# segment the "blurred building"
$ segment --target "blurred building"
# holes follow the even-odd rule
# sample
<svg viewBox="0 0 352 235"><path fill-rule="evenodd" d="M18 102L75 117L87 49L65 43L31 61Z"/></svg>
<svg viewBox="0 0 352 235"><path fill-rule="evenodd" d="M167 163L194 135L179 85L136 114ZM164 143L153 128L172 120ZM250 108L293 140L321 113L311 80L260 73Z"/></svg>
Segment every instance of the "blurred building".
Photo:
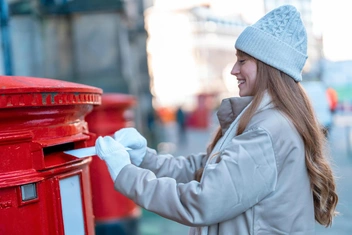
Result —
<svg viewBox="0 0 352 235"><path fill-rule="evenodd" d="M154 103L155 107L176 106L183 105L183 107L189 110L195 109L198 104L199 97L205 94L217 96L231 91L232 95L236 95L237 84L234 77L229 80L230 68L235 60L235 53L234 44L237 37L247 24L237 15L229 15L225 17L217 14L212 8L211 4L207 1L199 2L195 5L189 5L172 8L156 4L145 12L146 27L148 32L148 39L147 46L149 69L151 76L151 89L154 96Z"/></svg>
<svg viewBox="0 0 352 235"><path fill-rule="evenodd" d="M150 82L147 64L146 47L146 40L147 36L144 26L144 18L143 14L145 6L143 0L133 0L129 1L113 0L9 0L9 25L11 36L11 58L13 65L13 75L45 77L76 82L102 88L105 93L110 92L127 93L136 96L138 101L136 120L137 126L143 127L142 123L151 107L151 97L149 87ZM1 63L0 70L5 71ZM150 5L150 1L145 2Z"/></svg>

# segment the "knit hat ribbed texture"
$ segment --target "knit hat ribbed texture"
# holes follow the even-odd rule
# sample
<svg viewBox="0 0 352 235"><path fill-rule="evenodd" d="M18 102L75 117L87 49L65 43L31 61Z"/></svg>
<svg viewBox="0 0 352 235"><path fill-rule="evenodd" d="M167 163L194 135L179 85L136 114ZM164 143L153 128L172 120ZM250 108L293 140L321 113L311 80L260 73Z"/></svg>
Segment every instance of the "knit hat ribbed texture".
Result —
<svg viewBox="0 0 352 235"><path fill-rule="evenodd" d="M241 33L236 42L235 48L242 51L263 62L289 75L297 82L302 81L302 70L307 58L307 34L299 13L295 7L290 5L283 5L269 12L254 24L248 27Z"/></svg>

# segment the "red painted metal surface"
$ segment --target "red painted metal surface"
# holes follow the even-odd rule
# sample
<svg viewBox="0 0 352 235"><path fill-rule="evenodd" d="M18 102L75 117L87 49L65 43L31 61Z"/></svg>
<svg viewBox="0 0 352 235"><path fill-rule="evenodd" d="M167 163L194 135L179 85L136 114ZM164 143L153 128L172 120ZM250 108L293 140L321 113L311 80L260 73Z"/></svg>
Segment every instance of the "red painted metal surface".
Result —
<svg viewBox="0 0 352 235"><path fill-rule="evenodd" d="M61 151L87 146L88 141L92 136L84 119L85 115L89 113L95 105L100 105L102 90L94 87L57 80L41 78L0 76L0 217L0 234L63 235L68 227L65 223L64 210L62 202L64 189L60 184L63 180L78 177L79 185L75 186L80 195L80 211L72 211L82 215L84 234L94 235L94 221L89 170L90 158L79 159L65 154Z"/></svg>
<svg viewBox="0 0 352 235"><path fill-rule="evenodd" d="M90 172L92 185L93 205L93 209L96 223L101 223L129 218L135 218L140 216L140 209L135 203L116 191L114 189L112 180L109 174L105 163L98 158L93 158L90 168ZM131 109L135 106L136 102L135 98L129 95L112 93L102 94L102 105L94 108L92 112L88 114L85 118L89 125L89 129L98 136L113 135L115 131L124 127L134 126L134 120Z"/></svg>

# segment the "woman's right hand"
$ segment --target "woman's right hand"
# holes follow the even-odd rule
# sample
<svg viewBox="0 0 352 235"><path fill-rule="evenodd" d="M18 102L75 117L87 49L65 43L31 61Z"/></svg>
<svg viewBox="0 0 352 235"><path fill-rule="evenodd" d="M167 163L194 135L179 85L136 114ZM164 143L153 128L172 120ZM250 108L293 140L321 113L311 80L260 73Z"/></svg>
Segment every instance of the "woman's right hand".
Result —
<svg viewBox="0 0 352 235"><path fill-rule="evenodd" d="M147 147L147 142L145 138L134 128L122 128L114 133L114 139L120 143L125 147L127 147L131 149L126 151L129 153L131 162L135 165L138 166L141 164L146 153Z"/></svg>

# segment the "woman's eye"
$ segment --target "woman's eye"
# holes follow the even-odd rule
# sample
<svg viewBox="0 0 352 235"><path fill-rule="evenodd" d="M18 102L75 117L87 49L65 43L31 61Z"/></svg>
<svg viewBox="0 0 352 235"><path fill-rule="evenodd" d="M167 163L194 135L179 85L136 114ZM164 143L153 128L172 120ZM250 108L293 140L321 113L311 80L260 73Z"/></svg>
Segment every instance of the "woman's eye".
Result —
<svg viewBox="0 0 352 235"><path fill-rule="evenodd" d="M239 60L240 63L244 63L246 61L244 60Z"/></svg>

